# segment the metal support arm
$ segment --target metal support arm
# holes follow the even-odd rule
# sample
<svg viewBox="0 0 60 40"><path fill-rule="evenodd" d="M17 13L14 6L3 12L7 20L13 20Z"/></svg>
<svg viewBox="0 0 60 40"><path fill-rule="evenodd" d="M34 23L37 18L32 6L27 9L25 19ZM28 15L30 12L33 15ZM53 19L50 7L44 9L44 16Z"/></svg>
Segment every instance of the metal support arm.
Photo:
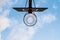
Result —
<svg viewBox="0 0 60 40"><path fill-rule="evenodd" d="M14 8L12 8L19 12L28 12L29 8L22 8L18 7L20 8L16 7ZM32 12L41 12L49 8L31 8Z"/></svg>

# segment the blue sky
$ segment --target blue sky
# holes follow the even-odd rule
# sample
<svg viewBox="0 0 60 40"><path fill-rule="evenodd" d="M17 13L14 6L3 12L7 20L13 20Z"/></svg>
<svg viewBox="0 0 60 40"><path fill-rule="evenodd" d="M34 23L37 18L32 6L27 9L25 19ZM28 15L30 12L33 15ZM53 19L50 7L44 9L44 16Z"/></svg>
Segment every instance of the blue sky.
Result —
<svg viewBox="0 0 60 40"><path fill-rule="evenodd" d="M15 7L25 7L25 4L26 0L0 0L0 40L60 40L60 0L35 0L36 6L37 7L48 7L48 9L43 12L35 12L35 13L37 17L37 21L36 25L35 25L31 27L25 25L23 21L23 18L26 13L27 12L18 12L12 8ZM28 4L27 5L28 7ZM34 5L33 4L33 6L34 6Z"/></svg>

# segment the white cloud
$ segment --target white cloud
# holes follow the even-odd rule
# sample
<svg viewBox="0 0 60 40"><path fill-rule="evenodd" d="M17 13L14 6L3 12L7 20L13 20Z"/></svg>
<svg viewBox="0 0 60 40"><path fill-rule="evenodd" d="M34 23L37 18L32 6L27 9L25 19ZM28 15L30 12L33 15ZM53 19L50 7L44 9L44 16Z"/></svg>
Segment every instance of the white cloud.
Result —
<svg viewBox="0 0 60 40"><path fill-rule="evenodd" d="M49 14L45 14L47 15L43 15L42 20L43 18L43 23L50 23L56 20L56 19L55 15Z"/></svg>
<svg viewBox="0 0 60 40"><path fill-rule="evenodd" d="M53 8L56 9L59 7L55 4L53 4Z"/></svg>
<svg viewBox="0 0 60 40"><path fill-rule="evenodd" d="M0 33L0 40L1 40L1 31Z"/></svg>
<svg viewBox="0 0 60 40"><path fill-rule="evenodd" d="M7 40L30 40L33 36L37 30L38 25L36 28L35 26L33 27L34 26L30 27L25 25L26 24L20 24L17 20L13 20L11 21L12 23L12 27L13 25L12 29L13 28L11 32L6 39Z"/></svg>
<svg viewBox="0 0 60 40"><path fill-rule="evenodd" d="M4 17L0 17L0 31L2 31L8 27L9 26L9 22L10 22L8 18Z"/></svg>
<svg viewBox="0 0 60 40"><path fill-rule="evenodd" d="M28 27L22 24L20 25L19 23L19 28L17 24L16 28L13 28L12 32L10 34L7 38L7 40L28 40L33 36L35 31L33 27Z"/></svg>
<svg viewBox="0 0 60 40"><path fill-rule="evenodd" d="M12 0L0 0L0 11L2 14L0 17L0 31L2 31L7 28L10 22L10 19L6 16L9 15L10 11L8 8L5 10L4 11L2 7L6 6L4 7L11 6L19 0L15 0L15 2L12 2Z"/></svg>
<svg viewBox="0 0 60 40"><path fill-rule="evenodd" d="M2 14L0 17L0 31L2 31L8 27L10 22L10 20L7 16L9 15L10 11L9 9L3 10L1 7L0 11Z"/></svg>
<svg viewBox="0 0 60 40"><path fill-rule="evenodd" d="M54 15L50 14L46 14L44 15L40 16L42 17L38 17L37 15L38 21L36 25L31 27L27 26L24 24L20 24L17 20L13 20L11 21L13 26L15 26L11 28L13 28L11 32L6 39L7 40L29 40L33 37L37 30L41 28L43 24L44 25L46 23L50 23L55 20L56 20L56 17Z"/></svg>
<svg viewBox="0 0 60 40"><path fill-rule="evenodd" d="M0 17L0 31L2 31L8 27L10 22L10 20L11 19L7 18L7 16L10 12L10 10L8 10L8 9L3 11L2 7L0 10L0 11L2 14Z"/></svg>
<svg viewBox="0 0 60 40"><path fill-rule="evenodd" d="M2 15L2 17L6 17L8 14L9 16L10 10L5 10Z"/></svg>
<svg viewBox="0 0 60 40"><path fill-rule="evenodd" d="M0 14L3 10L0 6Z"/></svg>
<svg viewBox="0 0 60 40"><path fill-rule="evenodd" d="M7 28L10 24L9 24L10 23L10 19L6 16L9 15L10 12L10 10L8 9L7 10L3 10L3 7L8 7L8 8L17 2L18 0L14 0L14 2L12 0L0 0L0 13L3 14L0 16L0 40L3 40L1 39L1 32ZM9 6L9 7L8 6Z"/></svg>
<svg viewBox="0 0 60 40"><path fill-rule="evenodd" d="M0 11L2 14L0 17L0 31L2 31L7 28L10 22L10 19L6 17L8 16L6 15L9 15L10 11L9 9L3 10L2 6L3 7L8 5L9 6L13 5L11 4L14 3L14 2L13 2L9 0L0 0ZM15 1L16 4L17 0L15 0Z"/></svg>
<svg viewBox="0 0 60 40"><path fill-rule="evenodd" d="M34 34L35 34L38 29L38 28L42 28L42 25L45 23L50 23L56 19L54 15L50 14L44 15L40 18L38 15L37 19L38 17L38 21L36 25L31 27L29 27L23 24L21 24L16 20L15 19L11 21L9 18L7 18L7 16L10 12L10 10L3 10L5 11L0 10L3 14L2 15L0 18L0 31L2 31L7 28L7 27L12 25L13 26L12 29L11 33L10 33L6 39L9 40L30 40L30 38L32 38ZM1 4L0 2L0 6L12 5L14 3L8 0L0 0ZM17 0L14 2L16 3L17 1ZM10 3L11 3L11 4L10 5ZM37 6L38 6L38 5L37 4ZM11 25L10 23L11 22ZM42 24L42 22L43 22L43 23Z"/></svg>
<svg viewBox="0 0 60 40"><path fill-rule="evenodd" d="M0 32L4 31L6 28L10 26L10 19L6 16L9 15L10 11L11 10L6 9L8 10L1 11L2 15L0 17ZM2 40L1 37L1 33L0 35L0 39Z"/></svg>
<svg viewBox="0 0 60 40"><path fill-rule="evenodd" d="M12 2L12 0L0 0L0 7L6 6L10 6L16 3L17 3L18 0L13 0L16 2Z"/></svg>
<svg viewBox="0 0 60 40"><path fill-rule="evenodd" d="M9 0L0 0L0 6L4 6L8 5Z"/></svg>

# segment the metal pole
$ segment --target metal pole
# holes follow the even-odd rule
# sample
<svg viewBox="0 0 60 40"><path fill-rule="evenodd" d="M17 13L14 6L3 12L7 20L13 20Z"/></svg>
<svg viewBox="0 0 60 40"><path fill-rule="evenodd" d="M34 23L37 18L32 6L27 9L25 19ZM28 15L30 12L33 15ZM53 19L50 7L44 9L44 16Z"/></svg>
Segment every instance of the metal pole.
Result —
<svg viewBox="0 0 60 40"><path fill-rule="evenodd" d="M29 12L27 13L32 13L32 0L29 0L29 11L28 9Z"/></svg>
<svg viewBox="0 0 60 40"><path fill-rule="evenodd" d="M29 0L29 8L32 8L32 0Z"/></svg>

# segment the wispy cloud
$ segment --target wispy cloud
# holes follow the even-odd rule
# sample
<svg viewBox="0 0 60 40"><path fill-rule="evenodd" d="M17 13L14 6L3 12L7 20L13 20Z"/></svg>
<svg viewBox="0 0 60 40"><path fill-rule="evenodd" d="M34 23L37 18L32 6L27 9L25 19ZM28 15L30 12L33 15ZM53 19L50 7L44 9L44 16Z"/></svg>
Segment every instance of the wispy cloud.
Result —
<svg viewBox="0 0 60 40"><path fill-rule="evenodd" d="M0 31L2 31L9 25L10 19L6 16L9 15L10 11L8 8L4 10L3 9L2 7L6 6L4 7L9 6L11 6L19 0L15 0L14 2L11 0L0 0L0 12L2 15L0 17L0 28L1 26Z"/></svg>
<svg viewBox="0 0 60 40"><path fill-rule="evenodd" d="M7 16L9 14L9 10L1 11L3 10L0 11L2 14L0 17L0 40L2 40L1 37L1 32L7 28L9 26L10 20Z"/></svg>
<svg viewBox="0 0 60 40"><path fill-rule="evenodd" d="M10 9L9 11L8 9L3 11L2 7L0 10L2 11L0 11L2 14L0 17L0 31L2 31L6 28L8 27L10 21L8 17L6 16L10 13Z"/></svg>
<svg viewBox="0 0 60 40"><path fill-rule="evenodd" d="M15 0L14 2L11 0L0 0L0 7L6 6L10 6L16 3L17 3L18 0Z"/></svg>
<svg viewBox="0 0 60 40"><path fill-rule="evenodd" d="M15 2L14 2L11 0L0 0L0 14L3 14L1 15L0 16L0 40L2 40L1 37L1 32L7 28L9 26L10 20L7 16L8 14L9 16L10 10L8 8L11 6L19 0L15 0ZM3 11L3 7L8 7L6 6L10 6L6 9L4 10Z"/></svg>
<svg viewBox="0 0 60 40"><path fill-rule="evenodd" d="M43 15L42 20L43 18L43 23L50 23L56 20L56 16L52 14L45 14L47 15Z"/></svg>
<svg viewBox="0 0 60 40"><path fill-rule="evenodd" d="M15 26L13 23L14 27L12 30L12 31L9 35L6 40L28 40L34 35L35 31L34 27L29 27L23 24L19 24L19 22L15 20Z"/></svg>
<svg viewBox="0 0 60 40"><path fill-rule="evenodd" d="M0 40L1 40L1 32L0 34Z"/></svg>
<svg viewBox="0 0 60 40"><path fill-rule="evenodd" d="M55 10L59 8L58 7L56 4L53 4L53 7Z"/></svg>
<svg viewBox="0 0 60 40"><path fill-rule="evenodd" d="M38 20L36 25L31 27L29 27L22 23L21 25L16 19L15 21L15 19L11 21L7 16L8 14L9 16L10 10L4 10L3 12L1 8L0 13L1 12L2 12L2 16L0 16L0 31L2 31L8 27L9 26L13 26L11 33L10 33L6 39L7 40L27 40L31 39L38 29L38 28L42 28L43 24L47 23L51 23L52 21L56 20L56 19L55 15L50 14L42 15L41 17L37 16ZM11 6L14 2L13 2L9 0L0 0L0 5L1 7L4 6L8 5ZM17 0L15 2L16 4ZM38 6L38 5L37 4L37 6Z"/></svg>
<svg viewBox="0 0 60 40"><path fill-rule="evenodd" d="M6 28L8 27L9 23L10 22L8 18L4 17L0 17L0 31L2 31Z"/></svg>
<svg viewBox="0 0 60 40"><path fill-rule="evenodd" d="M3 10L0 6L0 14Z"/></svg>
<svg viewBox="0 0 60 40"><path fill-rule="evenodd" d="M13 29L12 30L12 31L6 39L7 40L27 40L31 39L38 29L40 29L42 26L43 25L46 23L51 23L51 22L56 20L56 17L54 15L50 14L46 14L44 15L43 15L40 17L37 16L38 20L37 24L34 26L30 27L23 24L19 24L19 22L15 20L15 24L13 25L15 25Z"/></svg>

